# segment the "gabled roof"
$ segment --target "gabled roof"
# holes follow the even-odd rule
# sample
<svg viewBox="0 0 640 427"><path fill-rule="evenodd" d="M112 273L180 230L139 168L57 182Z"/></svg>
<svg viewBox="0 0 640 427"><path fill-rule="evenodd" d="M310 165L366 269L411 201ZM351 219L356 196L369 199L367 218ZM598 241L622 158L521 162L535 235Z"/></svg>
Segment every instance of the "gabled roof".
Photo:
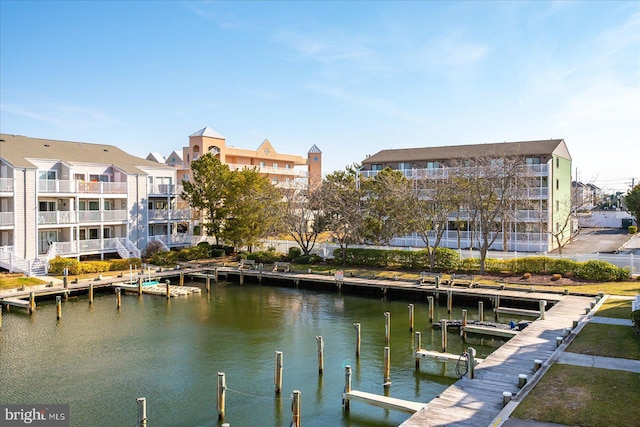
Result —
<svg viewBox="0 0 640 427"><path fill-rule="evenodd" d="M155 152L151 152L146 158L148 160L155 161L159 163L164 163L165 161L165 159L163 155L159 153Z"/></svg>
<svg viewBox="0 0 640 427"><path fill-rule="evenodd" d="M167 164L179 163L183 162L183 160L182 153L178 151L175 150L171 152L169 156L167 156L166 161Z"/></svg>
<svg viewBox="0 0 640 427"><path fill-rule="evenodd" d="M553 139L549 140L495 143L431 147L383 150L363 160L363 164L398 162L407 161L461 159L477 157L521 156L534 155L549 155L554 154L567 159L571 159L563 139Z"/></svg>
<svg viewBox="0 0 640 427"><path fill-rule="evenodd" d="M97 144L32 138L24 136L0 134L0 157L14 167L23 168L37 168L29 159L43 159L58 160L70 163L97 163L115 166L127 173L136 174L147 174L141 168L145 167L152 168L170 168L163 164L137 157L129 154L117 147L112 145Z"/></svg>
<svg viewBox="0 0 640 427"><path fill-rule="evenodd" d="M308 153L322 153L320 149L314 144L310 149Z"/></svg>
<svg viewBox="0 0 640 427"><path fill-rule="evenodd" d="M216 131L211 128L207 126L207 127L204 128L190 135L190 137L195 137L199 136L210 137L220 139L226 139L225 137Z"/></svg>

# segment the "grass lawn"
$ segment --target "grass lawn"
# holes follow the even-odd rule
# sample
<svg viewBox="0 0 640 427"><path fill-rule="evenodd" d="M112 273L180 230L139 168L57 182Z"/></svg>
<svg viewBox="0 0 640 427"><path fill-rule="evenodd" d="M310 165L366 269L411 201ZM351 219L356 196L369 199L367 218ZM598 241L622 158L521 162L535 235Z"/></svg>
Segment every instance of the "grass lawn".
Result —
<svg viewBox="0 0 640 427"><path fill-rule="evenodd" d="M556 364L552 366L537 385L517 407L511 416L515 418L526 419L564 424L570 426L595 427L626 426L640 418L640 405L637 404L640 387L640 374L627 372Z"/></svg>
<svg viewBox="0 0 640 427"><path fill-rule="evenodd" d="M595 315L605 317L626 319L630 319L631 311L631 300L623 300L612 298L608 298L602 305Z"/></svg>
<svg viewBox="0 0 640 427"><path fill-rule="evenodd" d="M622 326L588 323L580 332L566 350L568 352L590 355L614 357L640 360L640 336L636 334L634 328L630 326Z"/></svg>
<svg viewBox="0 0 640 427"><path fill-rule="evenodd" d="M29 287L30 286L41 285L47 283L39 279L31 277L31 278L20 275L4 274L0 276L0 289L8 289L19 288L23 286Z"/></svg>

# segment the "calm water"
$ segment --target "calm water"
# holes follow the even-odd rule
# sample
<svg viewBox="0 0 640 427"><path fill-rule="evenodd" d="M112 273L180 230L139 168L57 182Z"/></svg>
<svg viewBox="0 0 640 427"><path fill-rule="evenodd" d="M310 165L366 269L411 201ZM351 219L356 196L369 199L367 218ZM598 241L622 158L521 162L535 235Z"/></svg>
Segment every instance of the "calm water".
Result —
<svg viewBox="0 0 640 427"><path fill-rule="evenodd" d="M256 426L289 426L291 422L291 391L300 389L302 400L302 425L307 426L396 426L408 418L407 414L352 402L350 414L343 414L341 406L345 365L353 366L353 389L383 394L383 357L385 322L384 311L391 312L391 396L426 403L455 381L455 366L422 360L420 372L415 371L412 351L413 335L408 329L408 302L263 286L221 282L211 287L211 294L172 299L169 303L164 297L124 295L118 312L114 294L98 295L91 307L85 296L62 303L62 318L58 323L54 302L41 302L34 316L28 316L20 308L4 314L0 340L0 403L69 403L71 426L135 426L137 419L136 397L147 397L148 426L217 426L216 397L217 372L225 372L228 390L225 421L233 427ZM422 331L422 347L440 350L440 331L433 331L427 319L427 301L414 303L416 331ZM484 357L503 342L488 339L463 342L454 332L449 334L449 353L461 353L470 343L478 350L478 357ZM273 382L275 351L284 352L283 393L276 399ZM324 375L318 376L316 335L324 337ZM361 322L361 359L355 360L355 322ZM455 307L451 317L460 319L462 307ZM469 318L477 318L477 307L469 307ZM436 317L447 317L446 308L442 307Z"/></svg>

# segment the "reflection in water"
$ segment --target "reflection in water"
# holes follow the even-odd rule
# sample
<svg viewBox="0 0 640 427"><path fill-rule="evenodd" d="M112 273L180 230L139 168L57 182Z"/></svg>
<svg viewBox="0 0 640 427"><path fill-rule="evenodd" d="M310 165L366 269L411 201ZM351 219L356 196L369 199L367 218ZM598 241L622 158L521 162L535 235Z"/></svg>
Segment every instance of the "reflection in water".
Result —
<svg viewBox="0 0 640 427"><path fill-rule="evenodd" d="M211 293L167 300L163 297L122 295L122 308L117 310L113 294L97 295L92 305L83 297L63 302L62 319L57 323L55 302L42 302L32 317L17 309L4 315L0 338L0 403L70 403L72 426L117 426L134 425L137 418L136 397L146 397L149 426L214 426L222 424L217 420L216 403L217 372L225 372L228 386L225 421L234 426L288 426L291 421L291 392L295 389L302 391L302 423L306 426L396 426L408 418L406 414L353 402L350 413L344 415L341 408L345 366L352 365L354 389L426 403L455 381L455 365L423 360L417 373L413 353L413 333L408 331L407 301L382 300L346 295L253 285L240 285L221 282L211 286ZM415 331L421 331L423 348L440 350L440 331L434 332L428 320L428 306L425 302L415 302ZM455 331L449 334L449 353L461 353L469 343L477 348L477 357L485 357L502 341L471 339L465 344ZM391 385L385 393L383 385L383 353L386 310L391 313ZM279 400L275 395L273 379L275 350L284 352L283 391ZM324 340L324 374L318 375L316 338L320 334ZM355 333L353 325L361 322L361 356L355 358ZM449 317L445 307L437 307L436 318ZM460 318L461 307L454 307L453 318Z"/></svg>

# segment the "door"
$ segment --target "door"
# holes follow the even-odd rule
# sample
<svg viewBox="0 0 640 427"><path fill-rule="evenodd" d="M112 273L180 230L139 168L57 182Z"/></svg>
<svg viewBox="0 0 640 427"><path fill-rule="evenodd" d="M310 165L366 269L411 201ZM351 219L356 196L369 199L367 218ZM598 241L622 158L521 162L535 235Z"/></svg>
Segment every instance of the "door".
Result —
<svg viewBox="0 0 640 427"><path fill-rule="evenodd" d="M46 254L49 249L51 243L57 242L57 231L46 230L42 231L39 231L38 238L38 254Z"/></svg>

